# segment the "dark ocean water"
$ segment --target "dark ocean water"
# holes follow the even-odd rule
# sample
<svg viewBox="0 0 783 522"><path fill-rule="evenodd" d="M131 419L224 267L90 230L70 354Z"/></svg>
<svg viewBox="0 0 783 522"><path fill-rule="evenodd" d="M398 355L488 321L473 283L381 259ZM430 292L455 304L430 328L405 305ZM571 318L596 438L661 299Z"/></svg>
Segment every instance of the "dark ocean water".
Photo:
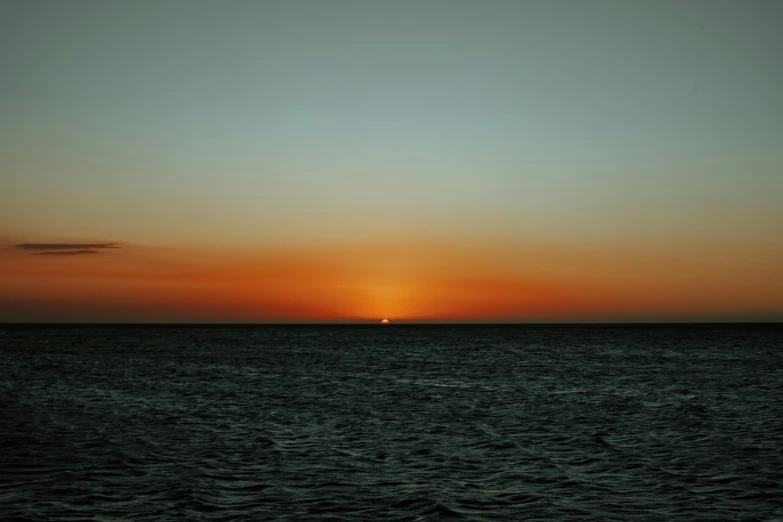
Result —
<svg viewBox="0 0 783 522"><path fill-rule="evenodd" d="M0 520L488 520L783 520L783 328L769 326L634 326L246 327L0 328Z"/></svg>

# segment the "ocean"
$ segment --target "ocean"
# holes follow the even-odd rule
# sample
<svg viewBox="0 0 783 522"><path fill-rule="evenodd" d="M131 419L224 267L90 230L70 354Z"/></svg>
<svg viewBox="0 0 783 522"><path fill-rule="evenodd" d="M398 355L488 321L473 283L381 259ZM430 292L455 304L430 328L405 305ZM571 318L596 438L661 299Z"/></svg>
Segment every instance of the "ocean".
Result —
<svg viewBox="0 0 783 522"><path fill-rule="evenodd" d="M204 326L0 326L0 521L330 520L454 520L783 521L783 327L779 325L676 325Z"/></svg>

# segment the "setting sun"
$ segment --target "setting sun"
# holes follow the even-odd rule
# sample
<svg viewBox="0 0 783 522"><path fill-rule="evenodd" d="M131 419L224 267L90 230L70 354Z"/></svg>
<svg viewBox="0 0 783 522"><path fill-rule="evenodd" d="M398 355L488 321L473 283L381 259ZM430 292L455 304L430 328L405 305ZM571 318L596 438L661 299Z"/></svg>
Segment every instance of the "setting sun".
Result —
<svg viewBox="0 0 783 522"><path fill-rule="evenodd" d="M389 324L389 320L387 319L382 319L381 322L382 325L387 325Z"/></svg>

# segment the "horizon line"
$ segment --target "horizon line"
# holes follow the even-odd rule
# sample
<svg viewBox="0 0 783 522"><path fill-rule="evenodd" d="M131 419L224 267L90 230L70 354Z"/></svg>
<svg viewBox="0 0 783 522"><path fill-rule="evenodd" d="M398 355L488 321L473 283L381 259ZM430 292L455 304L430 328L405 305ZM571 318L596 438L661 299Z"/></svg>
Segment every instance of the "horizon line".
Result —
<svg viewBox="0 0 783 522"><path fill-rule="evenodd" d="M378 321L321 321L297 322L291 321L259 322L219 322L201 321L195 322L173 321L60 321L39 322L29 321L0 322L0 327L101 327L145 327L149 326L162 327L266 327L285 326L289 327L306 326L376 326L380 327L409 326L640 326L735 325L776 325L783 326L783 317L772 319L739 319L735 320L695 319L674 320L588 321L538 321L534 322L488 321L484 322L470 321L400 321L383 324Z"/></svg>

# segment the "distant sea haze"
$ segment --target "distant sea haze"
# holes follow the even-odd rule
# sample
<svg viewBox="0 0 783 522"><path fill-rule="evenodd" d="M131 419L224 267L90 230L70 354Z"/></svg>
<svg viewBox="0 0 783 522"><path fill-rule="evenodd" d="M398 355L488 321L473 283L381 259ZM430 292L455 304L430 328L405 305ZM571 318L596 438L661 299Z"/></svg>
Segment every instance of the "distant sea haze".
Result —
<svg viewBox="0 0 783 522"><path fill-rule="evenodd" d="M1 520L390 520L560 521L780 520L783 516L783 328L779 325L491 326L393 326L385 327L319 326L179 327L0 326L0 514Z"/></svg>

